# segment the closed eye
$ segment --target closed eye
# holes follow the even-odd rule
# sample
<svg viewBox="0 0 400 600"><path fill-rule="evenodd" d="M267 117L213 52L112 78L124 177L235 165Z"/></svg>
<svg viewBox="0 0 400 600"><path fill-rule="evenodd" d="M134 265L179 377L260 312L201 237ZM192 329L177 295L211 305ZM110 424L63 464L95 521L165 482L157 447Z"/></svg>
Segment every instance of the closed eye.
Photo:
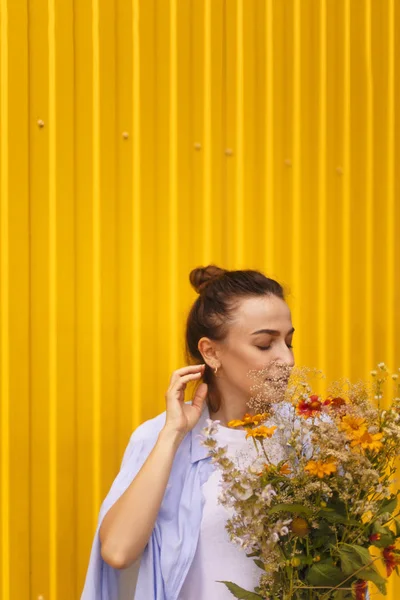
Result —
<svg viewBox="0 0 400 600"><path fill-rule="evenodd" d="M256 347L260 349L261 350L268 350L272 347L271 346L265 347L258 346ZM293 349L293 345L289 344L287 344L288 348Z"/></svg>

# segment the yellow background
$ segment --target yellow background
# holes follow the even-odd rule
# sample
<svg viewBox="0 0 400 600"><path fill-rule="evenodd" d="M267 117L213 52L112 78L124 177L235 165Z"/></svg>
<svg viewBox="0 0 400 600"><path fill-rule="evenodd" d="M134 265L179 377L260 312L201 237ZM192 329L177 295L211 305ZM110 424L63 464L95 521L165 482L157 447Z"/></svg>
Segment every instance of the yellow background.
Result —
<svg viewBox="0 0 400 600"><path fill-rule="evenodd" d="M323 368L328 376L366 377L379 360L394 369L400 366L399 188L400 74L400 2L389 0L1 0L0 113L1 132L0 291L1 460L0 467L0 592L2 600L72 600L80 597L99 508L117 472L131 431L141 422L164 410L164 396L172 370L183 365L183 337L186 314L195 296L188 282L189 269L212 262L227 268L259 268L285 286L292 311L296 362ZM395 600L400 592L397 575L392 577L388 599Z"/></svg>

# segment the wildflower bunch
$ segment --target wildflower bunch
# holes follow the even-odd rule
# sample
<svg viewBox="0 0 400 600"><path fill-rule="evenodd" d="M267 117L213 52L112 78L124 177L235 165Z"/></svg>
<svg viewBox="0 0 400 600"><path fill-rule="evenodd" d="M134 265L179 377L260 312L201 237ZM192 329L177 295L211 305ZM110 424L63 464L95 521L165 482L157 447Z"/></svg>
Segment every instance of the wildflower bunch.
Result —
<svg viewBox="0 0 400 600"><path fill-rule="evenodd" d="M227 456L227 447L219 448L214 436L219 424L205 428L203 444L207 446L212 460L222 470L222 491L218 502L228 507L233 507L233 515L227 522L226 528L232 541L241 546L262 570L259 585L252 591L243 590L233 582L223 582L236 598L295 600L365 600L370 582L386 594L386 578L378 572L375 562L382 561L388 578L394 570L399 575L400 553L396 545L400 532L397 505L399 491L393 492L395 462L400 454L400 387L396 376L392 376L394 389L383 410L384 386L390 375L385 363L380 363L377 370L371 372L373 385L362 382L354 384L347 380L333 382L325 398L314 393L308 380L309 370L302 368L293 370L284 388L277 386L273 395L270 378L263 394L264 372L256 374L256 391L252 404L261 410L255 414L246 413L241 420L231 421L228 426L245 428L247 437L257 451L245 465ZM372 545L379 550L377 556L370 554Z"/></svg>

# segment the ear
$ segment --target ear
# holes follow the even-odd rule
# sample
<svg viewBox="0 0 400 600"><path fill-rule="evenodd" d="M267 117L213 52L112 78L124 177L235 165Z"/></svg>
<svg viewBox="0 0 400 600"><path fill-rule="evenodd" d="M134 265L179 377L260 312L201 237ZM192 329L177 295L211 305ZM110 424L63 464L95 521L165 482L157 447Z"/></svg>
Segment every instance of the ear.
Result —
<svg viewBox="0 0 400 600"><path fill-rule="evenodd" d="M198 343L198 348L204 360L210 367L214 369L220 366L220 362L218 356L218 350L216 342L211 340L206 337L202 337Z"/></svg>

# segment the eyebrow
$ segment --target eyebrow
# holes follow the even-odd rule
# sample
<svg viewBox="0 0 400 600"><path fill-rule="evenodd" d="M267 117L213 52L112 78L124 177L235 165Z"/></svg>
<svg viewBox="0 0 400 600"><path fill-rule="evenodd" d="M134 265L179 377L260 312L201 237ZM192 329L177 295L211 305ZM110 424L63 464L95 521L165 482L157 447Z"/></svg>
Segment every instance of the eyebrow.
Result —
<svg viewBox="0 0 400 600"><path fill-rule="evenodd" d="M280 335L280 331L271 329L262 329L254 332L250 335L257 335L255 334L265 333L273 335ZM294 332L295 330L294 326L288 333L287 335L288 335Z"/></svg>

